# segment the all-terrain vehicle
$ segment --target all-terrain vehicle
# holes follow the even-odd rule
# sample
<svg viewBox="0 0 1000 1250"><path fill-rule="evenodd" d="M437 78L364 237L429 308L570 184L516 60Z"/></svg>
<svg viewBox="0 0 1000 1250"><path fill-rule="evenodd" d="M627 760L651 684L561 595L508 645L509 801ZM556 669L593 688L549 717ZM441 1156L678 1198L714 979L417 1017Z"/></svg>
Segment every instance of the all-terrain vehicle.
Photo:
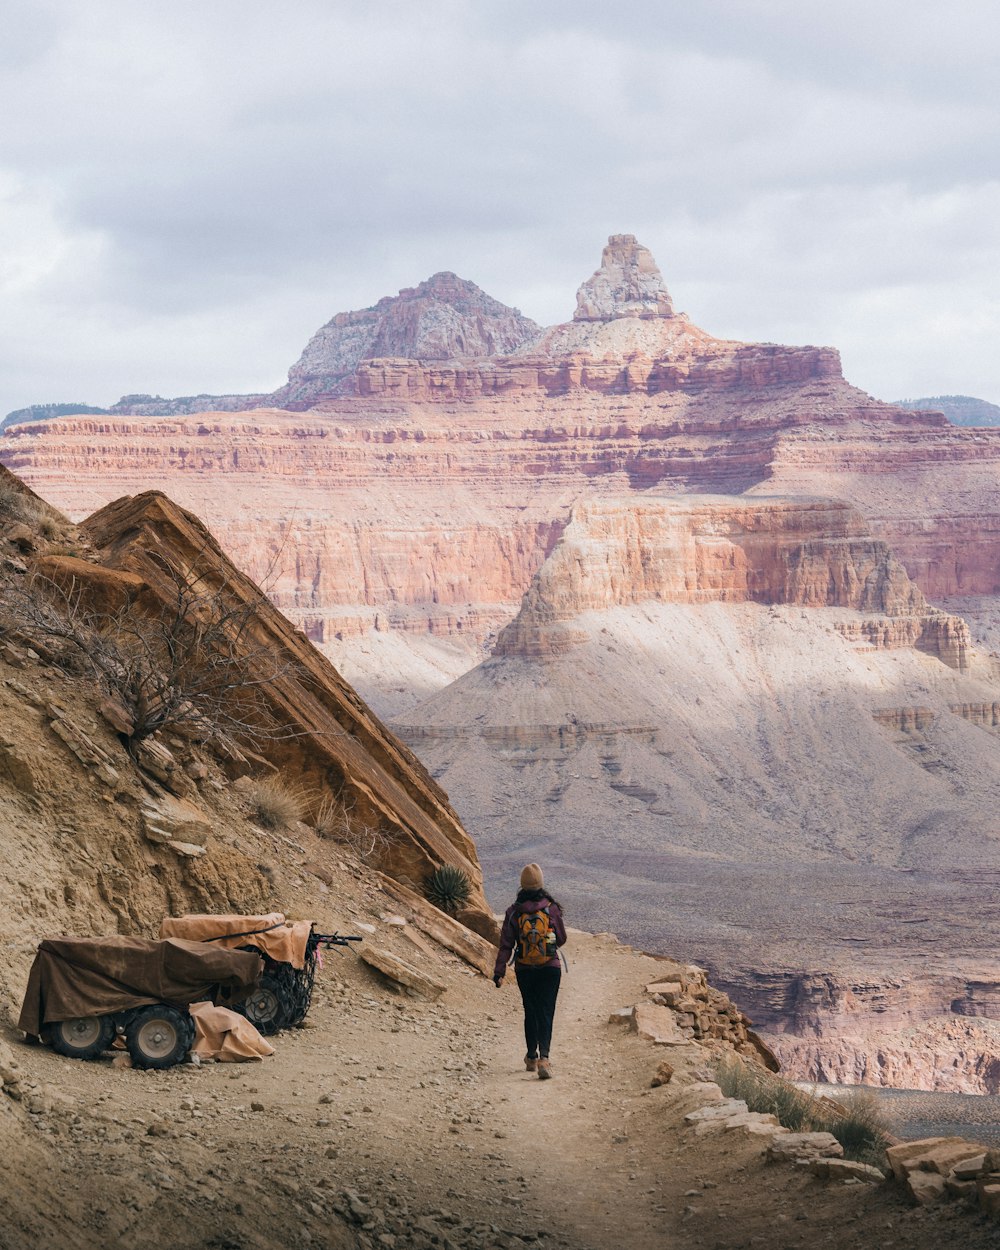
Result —
<svg viewBox="0 0 1000 1250"><path fill-rule="evenodd" d="M129 937L45 939L40 943L30 973L18 1026L29 1037L39 1037L60 1054L81 1059L94 1059L110 1048L116 1037L123 1037L134 1066L146 1069L166 1069L184 1060L195 1040L195 1024L188 1007L193 1003L206 1000L235 1009L254 989L263 970L262 960L256 952L222 950L194 942L173 939L156 941Z"/></svg>
<svg viewBox="0 0 1000 1250"><path fill-rule="evenodd" d="M160 937L177 937L261 955L264 960L264 970L257 985L242 1003L233 1007L253 1023L260 1033L269 1036L283 1029L299 1025L307 1015L311 1002L317 968L321 962L320 949L345 946L362 940L360 936L316 933L313 921L288 922L281 912L258 916L224 915L191 915L165 918L160 927Z"/></svg>

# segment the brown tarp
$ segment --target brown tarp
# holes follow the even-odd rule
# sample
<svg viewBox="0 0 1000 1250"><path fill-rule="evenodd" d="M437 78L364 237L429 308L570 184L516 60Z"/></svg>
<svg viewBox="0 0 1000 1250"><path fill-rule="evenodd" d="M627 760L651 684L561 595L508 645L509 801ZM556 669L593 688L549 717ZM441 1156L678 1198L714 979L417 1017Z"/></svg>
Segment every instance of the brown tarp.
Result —
<svg viewBox="0 0 1000 1250"><path fill-rule="evenodd" d="M204 915L198 914L164 918L160 928L160 938L176 937L198 942L210 942L214 946L232 949L245 946L252 946L260 950L273 960L287 963L299 970L304 967L308 940L312 927L312 921L287 922L283 913L271 913L262 915Z"/></svg>
<svg viewBox="0 0 1000 1250"><path fill-rule="evenodd" d="M274 1054L274 1047L263 1037L249 1020L233 1011L207 1002L191 1004L190 1011L194 1019L196 1028L196 1039L192 1048L201 1060L215 1059L221 1062L242 1062L259 1059Z"/></svg>
<svg viewBox="0 0 1000 1250"><path fill-rule="evenodd" d="M107 1014L161 1002L186 1008L193 1002L218 997L229 1002L242 1002L259 978L263 966L258 956L176 939L159 941L130 937L43 939L31 968L18 1027L31 1036L39 1034L43 1025L61 1020Z"/></svg>

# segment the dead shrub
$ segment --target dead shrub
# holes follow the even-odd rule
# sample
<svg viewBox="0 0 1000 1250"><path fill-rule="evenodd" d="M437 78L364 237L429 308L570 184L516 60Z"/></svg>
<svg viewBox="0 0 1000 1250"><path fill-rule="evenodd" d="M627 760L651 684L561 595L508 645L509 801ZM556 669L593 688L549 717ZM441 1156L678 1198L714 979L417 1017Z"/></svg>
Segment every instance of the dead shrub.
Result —
<svg viewBox="0 0 1000 1250"><path fill-rule="evenodd" d="M384 859L392 840L390 834L380 826L361 818L351 800L343 801L327 794L321 801L314 823L315 830L320 837L339 843L353 852L362 862L378 865Z"/></svg>
<svg viewBox="0 0 1000 1250"><path fill-rule="evenodd" d="M192 563L176 567L155 556L165 579L162 598L142 606L130 598L113 610L91 606L86 585L73 580L67 586L38 573L20 581L0 579L0 613L7 627L65 656L74 650L83 669L100 683L102 690L125 708L134 727L128 741L131 750L156 732L194 727L226 746L292 738L299 731L278 719L269 692L276 679L294 673L297 667L258 632L258 603L241 598L222 561L207 548Z"/></svg>

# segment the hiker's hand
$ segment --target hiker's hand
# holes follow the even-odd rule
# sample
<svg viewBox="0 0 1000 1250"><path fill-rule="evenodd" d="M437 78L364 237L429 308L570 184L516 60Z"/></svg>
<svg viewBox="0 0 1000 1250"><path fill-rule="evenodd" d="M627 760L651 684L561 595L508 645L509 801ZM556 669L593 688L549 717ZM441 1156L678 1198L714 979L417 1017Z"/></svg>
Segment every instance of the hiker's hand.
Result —
<svg viewBox="0 0 1000 1250"><path fill-rule="evenodd" d="M497 988L501 987L503 980L503 975L495 975L493 978L494 983Z"/></svg>

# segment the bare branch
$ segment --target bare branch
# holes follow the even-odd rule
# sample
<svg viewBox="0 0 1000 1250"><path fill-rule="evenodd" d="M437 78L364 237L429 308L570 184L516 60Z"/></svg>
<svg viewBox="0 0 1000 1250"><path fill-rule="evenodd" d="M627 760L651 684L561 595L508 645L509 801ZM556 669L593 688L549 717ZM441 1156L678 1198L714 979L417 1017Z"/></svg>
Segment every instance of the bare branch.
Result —
<svg viewBox="0 0 1000 1250"><path fill-rule="evenodd" d="M128 739L131 748L158 731L187 723L230 746L297 736L295 727L278 723L267 687L294 670L294 665L254 635L257 607L238 598L223 569L205 568L200 552L188 567L178 568L153 555L169 582L169 595L157 603L126 601L114 610L98 610L89 604L85 586L74 580L65 585L42 575L0 583L0 628L56 643L64 658L73 657L72 668L88 673L126 712L134 727Z"/></svg>

